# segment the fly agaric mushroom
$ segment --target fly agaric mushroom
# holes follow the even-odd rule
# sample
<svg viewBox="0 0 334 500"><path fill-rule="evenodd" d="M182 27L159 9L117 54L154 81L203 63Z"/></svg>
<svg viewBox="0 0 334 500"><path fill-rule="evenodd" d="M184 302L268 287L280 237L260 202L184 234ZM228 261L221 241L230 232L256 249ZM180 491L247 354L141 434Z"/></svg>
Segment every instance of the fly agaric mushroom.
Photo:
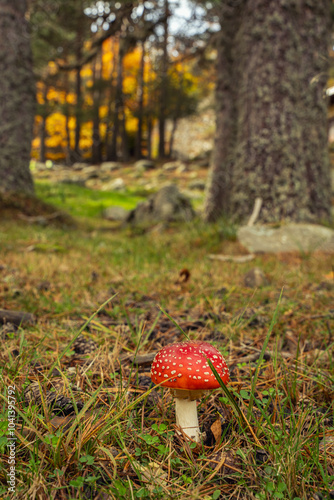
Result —
<svg viewBox="0 0 334 500"><path fill-rule="evenodd" d="M182 342L169 345L161 349L156 355L153 361L151 369L151 380L155 383L171 389L175 399L176 423L189 438L197 442L200 442L200 432L198 422L196 400L200 398L206 391L220 387L219 383L209 365L207 359L211 361L214 367L225 385L229 380L229 371L224 358L218 350L210 344L202 341L196 342Z"/></svg>

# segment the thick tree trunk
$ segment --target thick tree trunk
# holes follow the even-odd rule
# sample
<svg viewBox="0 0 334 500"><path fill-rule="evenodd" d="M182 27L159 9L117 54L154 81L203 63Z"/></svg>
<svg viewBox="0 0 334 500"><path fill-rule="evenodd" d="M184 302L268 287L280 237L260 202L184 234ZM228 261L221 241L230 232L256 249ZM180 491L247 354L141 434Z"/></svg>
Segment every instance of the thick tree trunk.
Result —
<svg viewBox="0 0 334 500"><path fill-rule="evenodd" d="M0 0L0 114L1 118L0 129L0 192L20 191L33 194L33 183L29 168L31 145L33 134L33 128L35 105L35 86L32 68L32 60L28 27L25 17L26 5L26 0Z"/></svg>
<svg viewBox="0 0 334 500"><path fill-rule="evenodd" d="M327 108L324 94L327 72L327 52L329 45L330 25L329 0L244 0L237 9L232 7L222 19L222 31L226 30L219 46L217 98L218 109L216 142L208 193L205 214L207 220L215 220L222 212L242 220L250 216L256 197L262 198L263 204L259 219L263 222L274 222L282 220L307 221L322 221L331 219L329 160L327 148Z"/></svg>

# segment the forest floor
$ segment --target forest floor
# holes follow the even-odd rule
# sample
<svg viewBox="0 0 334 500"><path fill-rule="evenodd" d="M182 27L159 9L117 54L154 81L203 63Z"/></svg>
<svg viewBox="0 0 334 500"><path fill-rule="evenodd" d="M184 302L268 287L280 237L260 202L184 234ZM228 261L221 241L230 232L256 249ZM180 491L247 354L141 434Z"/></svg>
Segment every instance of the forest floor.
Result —
<svg viewBox="0 0 334 500"><path fill-rule="evenodd" d="M0 309L29 313L18 326L7 324L1 327L0 377L1 393L0 434L0 498L45 499L220 499L334 499L334 300L333 255L314 253L259 255L251 262L222 262L210 260L208 254L221 253L233 255L245 252L235 240L235 228L227 221L207 226L199 220L160 232L154 230L141 233L103 221L77 186L67 186L66 195L58 199L58 205L72 213L73 219L54 220L39 213L8 212L0 226ZM207 395L198 403L199 421L203 436L200 444L188 441L176 431L174 405L169 391L153 387L150 380L150 364L155 353L168 343L185 340L181 328L192 340L208 340L222 352L230 369L229 392L219 389ZM257 266L267 276L260 287L249 286L248 274ZM13 458L15 462L15 492L10 493L9 474ZM136 203L133 193L124 193L123 201L130 207ZM42 186L40 192L43 197L49 190Z"/></svg>

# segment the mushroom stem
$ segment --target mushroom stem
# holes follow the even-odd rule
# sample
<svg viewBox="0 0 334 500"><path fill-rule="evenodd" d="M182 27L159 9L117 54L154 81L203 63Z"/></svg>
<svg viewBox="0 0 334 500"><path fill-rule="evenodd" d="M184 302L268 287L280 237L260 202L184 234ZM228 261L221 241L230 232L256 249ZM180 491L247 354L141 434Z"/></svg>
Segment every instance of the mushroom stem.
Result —
<svg viewBox="0 0 334 500"><path fill-rule="evenodd" d="M191 401L190 399L175 398L176 423L188 437L196 442L200 442L200 431L198 422L197 409L197 404L196 400Z"/></svg>

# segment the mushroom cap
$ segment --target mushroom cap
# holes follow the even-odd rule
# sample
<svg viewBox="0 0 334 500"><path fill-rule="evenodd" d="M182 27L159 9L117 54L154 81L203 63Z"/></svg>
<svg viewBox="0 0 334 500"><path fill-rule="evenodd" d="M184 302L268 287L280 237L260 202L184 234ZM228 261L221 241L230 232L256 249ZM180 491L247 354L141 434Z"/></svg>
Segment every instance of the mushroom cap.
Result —
<svg viewBox="0 0 334 500"><path fill-rule="evenodd" d="M153 361L151 369L151 380L156 384L160 384L166 387L177 389L190 390L208 390L220 387L219 383L211 369L207 361L208 358L212 363L224 383L228 383L229 379L229 371L224 358L216 348L207 342L199 341L197 342L182 342L168 345L160 350L156 355Z"/></svg>

